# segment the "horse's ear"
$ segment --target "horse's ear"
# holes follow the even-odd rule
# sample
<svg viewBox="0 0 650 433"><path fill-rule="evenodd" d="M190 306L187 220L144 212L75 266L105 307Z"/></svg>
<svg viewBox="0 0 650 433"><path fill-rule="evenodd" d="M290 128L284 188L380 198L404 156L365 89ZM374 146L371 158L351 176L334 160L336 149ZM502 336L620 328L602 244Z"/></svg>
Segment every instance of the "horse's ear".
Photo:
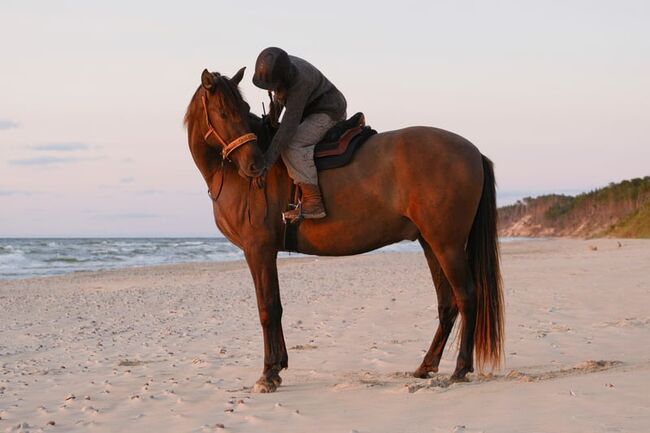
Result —
<svg viewBox="0 0 650 433"><path fill-rule="evenodd" d="M241 81L243 77L246 67L242 67L230 80L231 82L237 86Z"/></svg>
<svg viewBox="0 0 650 433"><path fill-rule="evenodd" d="M201 77L201 81L202 85L206 90L211 91L214 87L214 76L206 69L203 70Z"/></svg>

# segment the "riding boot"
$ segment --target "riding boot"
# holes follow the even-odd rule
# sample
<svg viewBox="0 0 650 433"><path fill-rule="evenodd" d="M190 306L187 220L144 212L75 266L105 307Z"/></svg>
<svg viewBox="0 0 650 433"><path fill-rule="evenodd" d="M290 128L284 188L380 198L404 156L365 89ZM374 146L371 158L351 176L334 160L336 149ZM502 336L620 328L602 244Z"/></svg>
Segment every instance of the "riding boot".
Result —
<svg viewBox="0 0 650 433"><path fill-rule="evenodd" d="M301 218L314 219L324 218L326 215L319 186L311 184L300 183L299 186L302 193L302 197L300 205L294 209L287 211L283 213L283 219L293 222Z"/></svg>
<svg viewBox="0 0 650 433"><path fill-rule="evenodd" d="M320 189L318 185L306 184L300 184L302 195L302 214L304 218L311 219L317 219L326 217L326 213L322 198Z"/></svg>

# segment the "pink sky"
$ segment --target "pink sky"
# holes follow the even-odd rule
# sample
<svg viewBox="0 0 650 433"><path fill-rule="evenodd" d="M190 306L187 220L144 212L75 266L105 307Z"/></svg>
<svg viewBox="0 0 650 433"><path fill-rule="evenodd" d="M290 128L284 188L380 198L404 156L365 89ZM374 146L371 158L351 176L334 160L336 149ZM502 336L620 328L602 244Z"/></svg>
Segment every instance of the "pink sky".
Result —
<svg viewBox="0 0 650 433"><path fill-rule="evenodd" d="M176 236L217 234L203 182L190 157L181 117L205 67L230 75L243 65L249 67L241 89L256 112L266 95L250 84L256 54L265 46L277 45L316 64L347 95L349 112L364 111L369 123L380 131L418 124L437 126L464 135L495 161L502 203L527 194L556 191L577 192L650 172L650 7L647 2L490 2L490 6L452 2L402 2L387 8L373 1L371 8L348 2L335 2L315 16L313 5L302 2L264 3L259 6L210 1L166 6L156 2L112 2L101 5L78 1L57 2L3 1L0 7L0 37L3 42L0 91L0 236Z"/></svg>

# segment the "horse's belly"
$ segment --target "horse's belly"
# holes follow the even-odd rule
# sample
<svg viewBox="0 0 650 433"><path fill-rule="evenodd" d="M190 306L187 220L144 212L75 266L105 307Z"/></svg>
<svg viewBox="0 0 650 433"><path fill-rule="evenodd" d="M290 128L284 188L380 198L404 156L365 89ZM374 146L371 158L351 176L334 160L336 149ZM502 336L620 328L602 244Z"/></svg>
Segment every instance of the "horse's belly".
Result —
<svg viewBox="0 0 650 433"><path fill-rule="evenodd" d="M417 227L408 219L400 217L390 219L369 217L368 218L354 221L313 221L308 220L301 223L298 235L298 251L302 253L329 256L339 256L359 254L404 240L416 240L419 233Z"/></svg>

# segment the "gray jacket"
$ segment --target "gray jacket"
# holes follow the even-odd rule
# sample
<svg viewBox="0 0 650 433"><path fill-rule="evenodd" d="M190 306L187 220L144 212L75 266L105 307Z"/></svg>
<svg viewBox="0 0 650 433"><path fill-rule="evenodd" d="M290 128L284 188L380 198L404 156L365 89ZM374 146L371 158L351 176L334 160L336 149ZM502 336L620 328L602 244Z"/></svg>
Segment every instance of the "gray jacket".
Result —
<svg viewBox="0 0 650 433"><path fill-rule="evenodd" d="M286 90L274 93L274 98L285 107L285 113L279 128L267 152L266 159L269 166L275 163L281 151L292 139L300 123L311 114L320 113L328 114L335 121L342 120L346 115L347 103L343 95L319 70L308 62L298 57L289 56L293 67L289 86Z"/></svg>

